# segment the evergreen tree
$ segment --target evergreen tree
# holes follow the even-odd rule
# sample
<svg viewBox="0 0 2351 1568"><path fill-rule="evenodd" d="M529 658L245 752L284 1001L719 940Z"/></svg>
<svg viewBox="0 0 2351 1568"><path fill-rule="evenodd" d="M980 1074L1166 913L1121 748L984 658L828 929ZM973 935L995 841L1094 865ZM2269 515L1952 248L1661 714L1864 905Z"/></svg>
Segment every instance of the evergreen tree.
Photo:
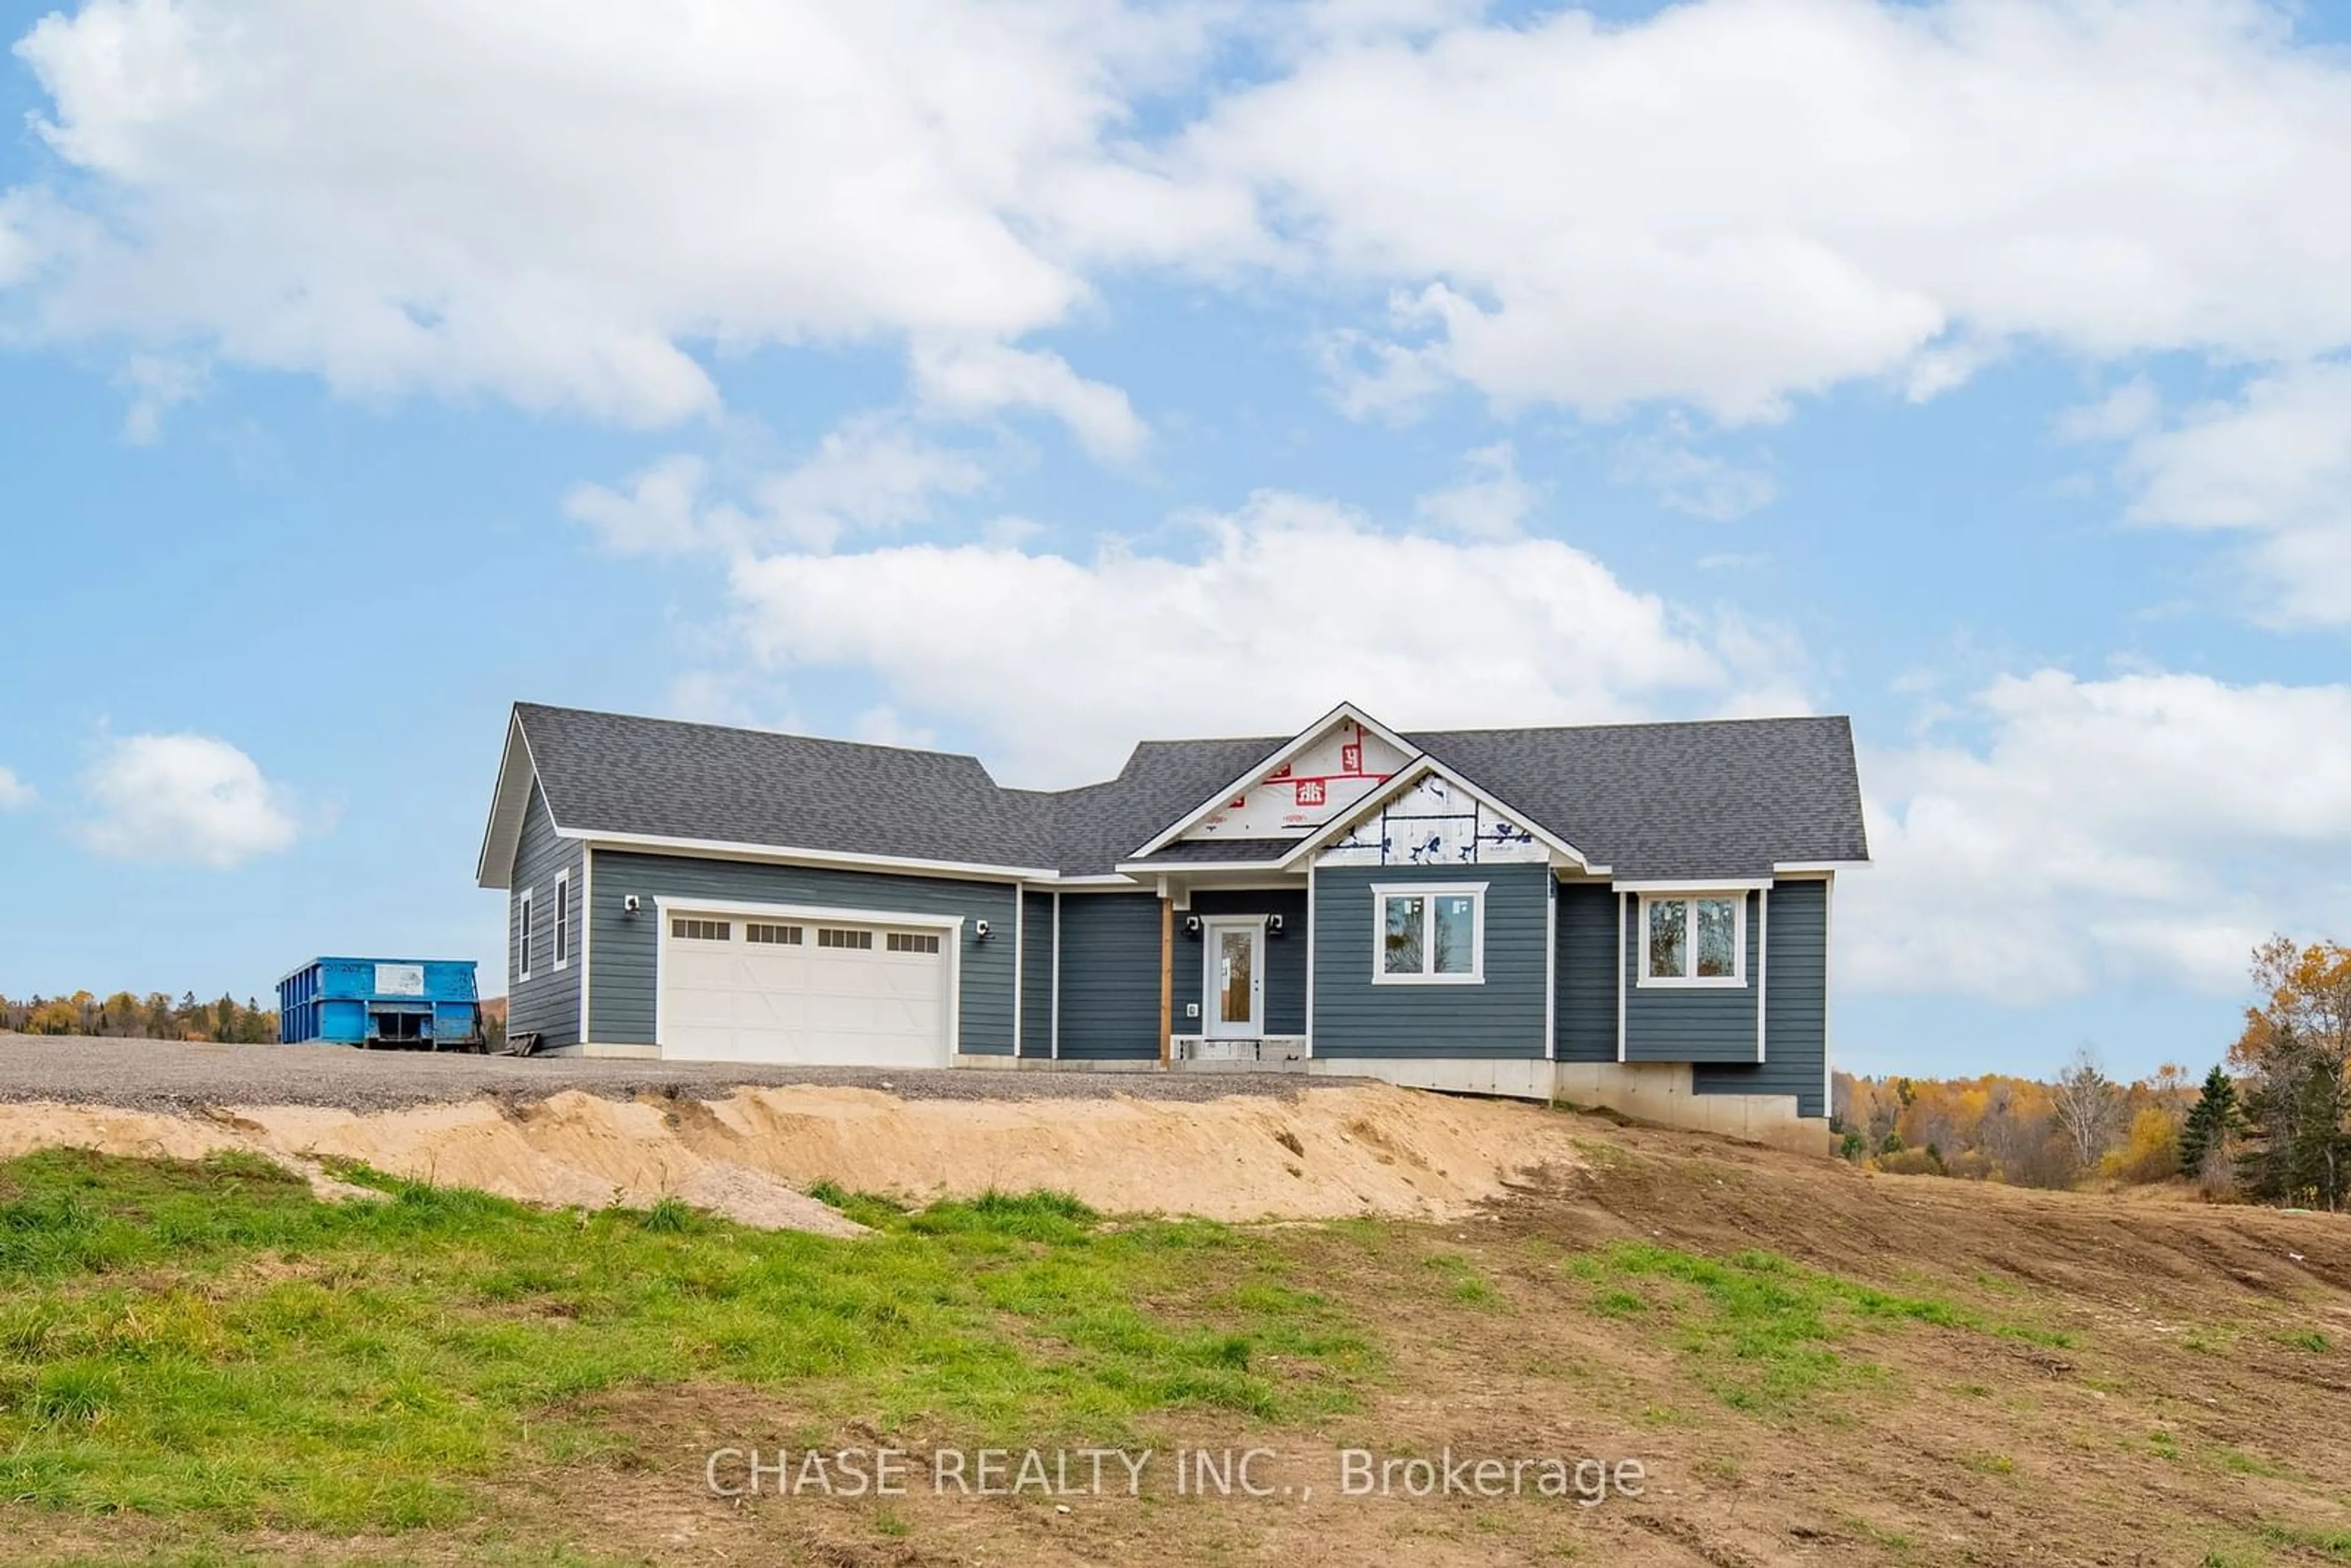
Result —
<svg viewBox="0 0 2351 1568"><path fill-rule="evenodd" d="M2205 1079L2200 1097L2183 1121L2179 1138L2179 1154L2181 1171L2193 1179L2202 1174L2208 1160L2217 1154L2225 1157L2231 1141L2244 1131L2244 1114L2235 1083L2217 1063Z"/></svg>
<svg viewBox="0 0 2351 1568"><path fill-rule="evenodd" d="M2263 1200L2333 1210L2340 1207L2351 1177L2351 1135L2346 1133L2346 1113L2351 1113L2351 1092L2346 1092L2344 1061L2319 1041L2288 1027L2276 1032L2246 1103L2260 1143L2250 1163L2248 1188Z"/></svg>

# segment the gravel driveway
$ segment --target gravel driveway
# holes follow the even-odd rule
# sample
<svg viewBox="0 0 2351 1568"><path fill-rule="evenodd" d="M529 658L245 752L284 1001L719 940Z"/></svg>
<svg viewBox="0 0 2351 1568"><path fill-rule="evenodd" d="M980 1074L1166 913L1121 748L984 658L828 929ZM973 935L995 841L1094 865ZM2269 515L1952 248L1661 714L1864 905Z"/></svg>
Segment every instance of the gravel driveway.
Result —
<svg viewBox="0 0 2351 1568"><path fill-rule="evenodd" d="M316 1046L226 1045L108 1038L38 1037L0 1033L0 1103L44 1101L168 1111L207 1105L310 1105L371 1111L493 1094L538 1099L571 1088L621 1100L651 1091L699 1099L721 1097L740 1085L817 1084L886 1089L906 1099L1014 1100L1112 1097L1196 1101L1239 1094L1292 1096L1310 1082L1297 1073L1156 1073L962 1070L884 1071L594 1059L483 1057ZM1316 1087L1349 1081L1317 1077Z"/></svg>

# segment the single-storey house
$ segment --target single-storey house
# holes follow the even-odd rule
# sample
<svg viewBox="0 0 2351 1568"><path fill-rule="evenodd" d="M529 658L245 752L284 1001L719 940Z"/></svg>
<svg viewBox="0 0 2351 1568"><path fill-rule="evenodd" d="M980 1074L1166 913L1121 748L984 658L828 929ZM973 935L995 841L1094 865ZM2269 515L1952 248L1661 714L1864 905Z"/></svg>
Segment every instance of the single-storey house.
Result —
<svg viewBox="0 0 2351 1568"><path fill-rule="evenodd" d="M1835 873L1868 859L1850 726L1842 716L1402 733L1344 704L1293 736L1142 742L1114 779L1055 792L1001 787L975 757L523 704L513 708L477 875L509 899L510 1030L544 1050L765 1063L1213 1071L1229 1064L1382 1077L1403 1084L1608 1104L1655 1120L1789 1141L1823 1129L1828 1100L1830 931Z"/></svg>

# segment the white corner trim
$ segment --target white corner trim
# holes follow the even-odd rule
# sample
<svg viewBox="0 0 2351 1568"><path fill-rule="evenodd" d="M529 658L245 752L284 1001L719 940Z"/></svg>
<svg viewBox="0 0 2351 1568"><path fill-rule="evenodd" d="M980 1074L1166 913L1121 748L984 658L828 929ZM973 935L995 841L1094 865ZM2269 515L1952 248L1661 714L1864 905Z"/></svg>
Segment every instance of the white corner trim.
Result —
<svg viewBox="0 0 2351 1568"><path fill-rule="evenodd" d="M1832 1113L1834 1096L1834 1057L1832 1048L1832 1032L1834 1010L1832 989L1832 968L1834 951L1834 873L1826 880L1823 889L1823 1069L1822 1113L1824 1118Z"/></svg>
<svg viewBox="0 0 2351 1568"><path fill-rule="evenodd" d="M1627 1004L1628 989L1625 977L1635 960L1627 944L1627 911L1631 894L1619 892L1618 901L1616 952L1614 968L1616 988L1617 1060L1621 1063L1627 1060Z"/></svg>
<svg viewBox="0 0 2351 1568"><path fill-rule="evenodd" d="M1315 944L1317 925L1314 868L1310 862L1307 872L1306 921L1307 925L1304 1035L1304 1052L1309 1061L1313 1058L1315 1020L1314 999L1316 957Z"/></svg>
<svg viewBox="0 0 2351 1568"><path fill-rule="evenodd" d="M1050 1059L1058 1060L1061 1055L1060 1020L1061 990L1061 892L1057 888L1053 894L1051 937L1050 975L1051 988L1049 1047Z"/></svg>
<svg viewBox="0 0 2351 1568"><path fill-rule="evenodd" d="M1486 907L1489 881L1445 883L1397 882L1370 883L1373 931L1371 948L1372 983L1377 986L1450 986L1484 984L1483 952L1487 923ZM1391 896L1424 897L1424 960L1433 967L1436 952L1434 942L1435 900L1440 897L1470 897L1473 908L1472 969L1468 973L1439 974L1433 967L1416 974L1390 973L1384 967L1385 938L1384 902Z"/></svg>
<svg viewBox="0 0 2351 1568"><path fill-rule="evenodd" d="M1758 930L1756 936L1756 1002L1757 1028L1756 1061L1760 1064L1765 1061L1767 1048L1767 995L1769 962L1768 941L1770 889L1758 892Z"/></svg>
<svg viewBox="0 0 2351 1568"><path fill-rule="evenodd" d="M1050 870L799 848L558 827L558 836L618 851L648 851L699 856L881 870L999 881L1057 881L1060 873Z"/></svg>
<svg viewBox="0 0 2351 1568"><path fill-rule="evenodd" d="M1557 916L1558 878L1552 876L1544 878L1546 891L1544 972L1545 976L1543 1057L1555 1061L1557 1050L1556 1018L1557 984Z"/></svg>
<svg viewBox="0 0 2351 1568"><path fill-rule="evenodd" d="M1216 794L1205 800L1192 810L1135 851L1129 860L1142 860L1176 840L1234 796L1260 781L1266 773L1293 758L1341 718L1349 719L1380 737L1409 759L1422 756L1421 749L1365 714L1350 702L1342 702Z"/></svg>
<svg viewBox="0 0 2351 1568"><path fill-rule="evenodd" d="M592 924L593 852L583 845L581 852L581 894L578 929L573 939L579 944L580 971L579 1035L582 1043L593 1038L590 1030L590 952L589 936Z"/></svg>
<svg viewBox="0 0 2351 1568"><path fill-rule="evenodd" d="M1748 987L1748 893L1761 890L1719 883L1638 894L1636 935L1635 987L1642 989L1737 989ZM1697 903L1714 896L1734 902L1733 974L1726 977L1703 977L1694 974L1697 958ZM1650 904L1662 901L1681 902L1690 906L1685 911L1686 935L1685 949L1692 972L1680 977L1654 977L1647 970L1647 936Z"/></svg>
<svg viewBox="0 0 2351 1568"><path fill-rule="evenodd" d="M1025 988L1025 968L1024 958L1026 888L1017 883L1013 890L1014 906L1011 1055L1016 1061L1021 1056L1022 1036L1022 1009Z"/></svg>

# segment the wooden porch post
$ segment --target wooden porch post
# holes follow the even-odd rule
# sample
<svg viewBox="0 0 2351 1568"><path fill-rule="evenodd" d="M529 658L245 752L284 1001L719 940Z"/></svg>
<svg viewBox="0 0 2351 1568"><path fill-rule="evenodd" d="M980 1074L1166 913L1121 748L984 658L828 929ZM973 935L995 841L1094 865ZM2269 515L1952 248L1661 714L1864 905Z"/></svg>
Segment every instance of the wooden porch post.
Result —
<svg viewBox="0 0 2351 1568"><path fill-rule="evenodd" d="M1172 1062L1172 988L1173 899L1164 891L1160 897L1161 924L1159 951L1159 1061L1164 1069Z"/></svg>

